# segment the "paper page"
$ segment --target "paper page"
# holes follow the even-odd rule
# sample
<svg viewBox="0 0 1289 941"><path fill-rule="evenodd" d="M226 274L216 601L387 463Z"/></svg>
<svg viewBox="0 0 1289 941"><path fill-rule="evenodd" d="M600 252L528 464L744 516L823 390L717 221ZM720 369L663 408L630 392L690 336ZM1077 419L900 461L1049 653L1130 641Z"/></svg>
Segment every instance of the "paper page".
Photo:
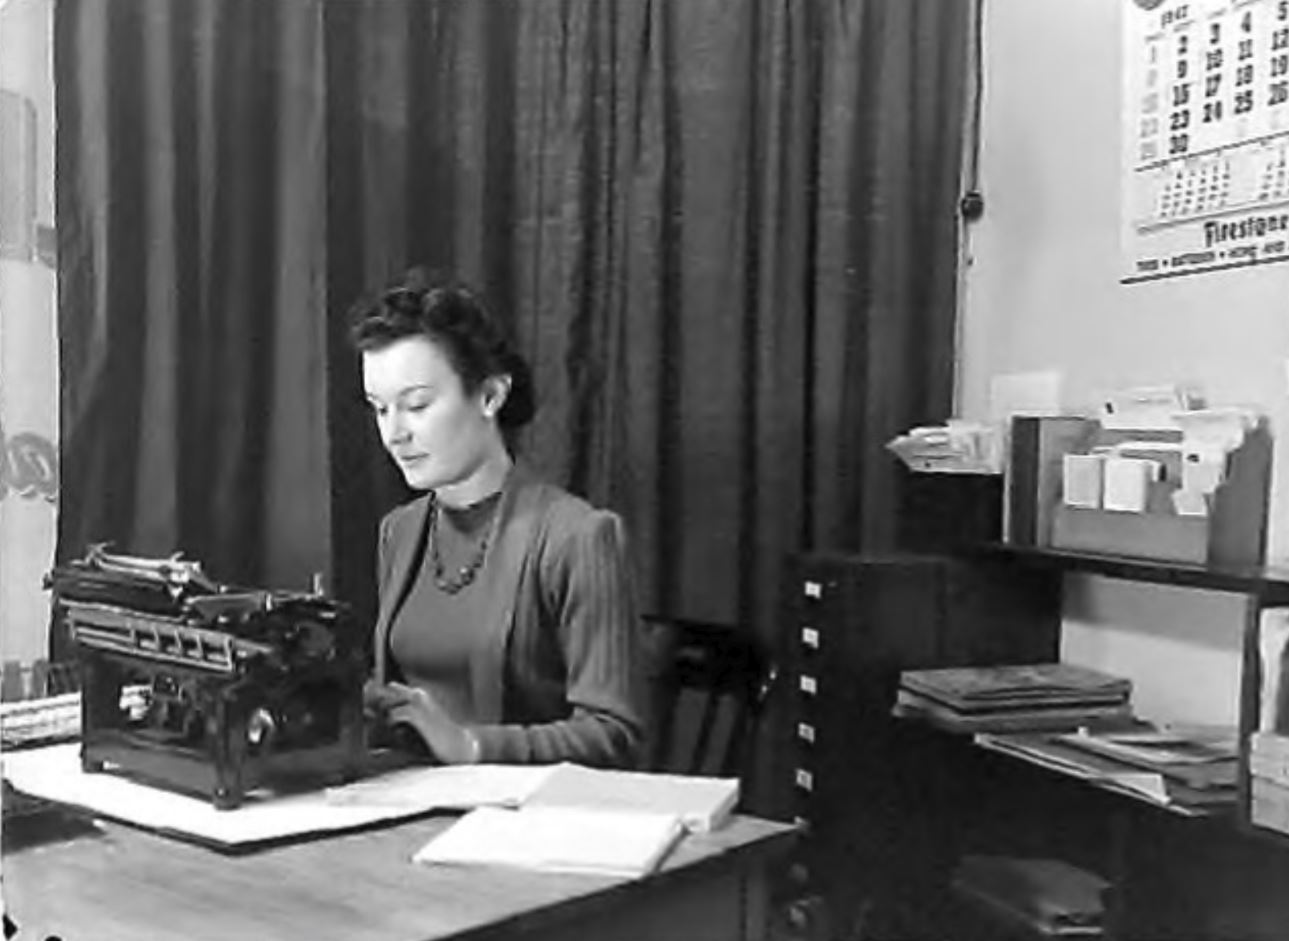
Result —
<svg viewBox="0 0 1289 941"><path fill-rule="evenodd" d="M471 811L425 845L412 857L416 863L448 865L494 865L555 872L573 872L623 876L642 875L654 871L685 831L676 817L664 814L557 807L534 807L515 810L487 806Z"/></svg>
<svg viewBox="0 0 1289 941"><path fill-rule="evenodd" d="M81 770L78 744L73 742L35 750L5 753L2 757L3 772L14 788L30 795L78 807L110 818L162 831L167 831L221 845L236 846L317 832L343 830L410 815L406 808L391 806L330 806L321 792L280 796L254 791L237 809L217 810L209 800L161 789L110 772L87 774Z"/></svg>
<svg viewBox="0 0 1289 941"><path fill-rule="evenodd" d="M1232 760L1237 756L1236 742L1198 742L1176 733L1157 730L1119 733L1109 732L1090 732L1084 731L1059 736L1060 740L1080 748L1091 750L1115 759L1133 764L1143 764L1149 767L1172 765L1200 764Z"/></svg>
<svg viewBox="0 0 1289 941"><path fill-rule="evenodd" d="M560 766L554 765L519 765L482 764L405 768L326 790L327 803L338 806L396 807L417 811L467 809L482 806L519 806Z"/></svg>
<svg viewBox="0 0 1289 941"><path fill-rule="evenodd" d="M1162 774L1146 772L1126 772L1106 775L1104 779L1124 789L1161 805L1170 805L1171 801Z"/></svg>
<svg viewBox="0 0 1289 941"><path fill-rule="evenodd" d="M1033 747L1024 740L1018 740L1005 734L977 733L974 738L974 742L981 747L1015 757L1045 768L1083 780L1090 780L1097 776L1097 770L1083 763L1054 754L1050 751Z"/></svg>
<svg viewBox="0 0 1289 941"><path fill-rule="evenodd" d="M573 807L656 812L680 817L688 830L705 832L719 827L731 814L738 800L740 791L738 779L595 769L567 763L558 766L525 803L526 807Z"/></svg>

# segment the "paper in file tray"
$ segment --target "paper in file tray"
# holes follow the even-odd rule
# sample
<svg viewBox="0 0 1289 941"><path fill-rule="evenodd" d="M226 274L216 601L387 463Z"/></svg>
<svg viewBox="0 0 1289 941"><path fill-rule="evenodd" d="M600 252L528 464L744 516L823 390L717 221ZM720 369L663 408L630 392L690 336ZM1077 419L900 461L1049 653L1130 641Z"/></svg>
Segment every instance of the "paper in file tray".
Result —
<svg viewBox="0 0 1289 941"><path fill-rule="evenodd" d="M1051 663L952 668L906 671L900 676L903 688L965 712L992 710L1021 707L1118 703L1126 701L1131 691L1131 680L1072 664L1055 662Z"/></svg>

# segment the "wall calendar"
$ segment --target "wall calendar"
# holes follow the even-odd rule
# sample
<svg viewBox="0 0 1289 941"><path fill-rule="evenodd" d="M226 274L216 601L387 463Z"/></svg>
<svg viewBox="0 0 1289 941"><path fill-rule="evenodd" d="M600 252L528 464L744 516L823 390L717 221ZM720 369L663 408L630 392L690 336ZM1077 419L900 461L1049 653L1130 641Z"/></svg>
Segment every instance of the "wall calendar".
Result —
<svg viewBox="0 0 1289 941"><path fill-rule="evenodd" d="M1123 251L1123 282L1134 282L1234 267L1289 260L1289 0L1132 0L1125 4Z"/></svg>

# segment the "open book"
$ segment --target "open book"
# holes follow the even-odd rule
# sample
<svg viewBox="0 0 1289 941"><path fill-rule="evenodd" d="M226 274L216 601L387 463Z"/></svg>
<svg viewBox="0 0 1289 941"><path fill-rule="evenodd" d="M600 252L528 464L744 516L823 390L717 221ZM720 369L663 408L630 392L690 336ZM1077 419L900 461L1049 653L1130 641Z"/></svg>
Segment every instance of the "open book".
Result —
<svg viewBox="0 0 1289 941"><path fill-rule="evenodd" d="M688 830L706 832L722 826L732 814L740 796L739 779L662 774L590 768L570 763L547 765L471 765L406 768L328 790L327 802L334 805L399 807L410 811L445 810L468 810L483 806L526 807L542 806L656 812L680 818Z"/></svg>
<svg viewBox="0 0 1289 941"><path fill-rule="evenodd" d="M418 863L510 866L537 870L583 872L635 877L653 872L686 831L708 832L726 823L739 799L739 780L598 769L565 763L550 767L517 807L477 807L429 842L414 857Z"/></svg>
<svg viewBox="0 0 1289 941"><path fill-rule="evenodd" d="M679 818L689 831L708 832L722 826L732 814L740 796L739 779L596 769L568 763L556 766L523 801L523 807L559 807L661 813Z"/></svg>
<svg viewBox="0 0 1289 941"><path fill-rule="evenodd" d="M655 871L685 832L680 817L665 813L548 806L529 806L521 808L481 807L470 811L420 849L413 858L415 862L427 864L505 866L544 871L585 873L629 877L641 876Z"/></svg>

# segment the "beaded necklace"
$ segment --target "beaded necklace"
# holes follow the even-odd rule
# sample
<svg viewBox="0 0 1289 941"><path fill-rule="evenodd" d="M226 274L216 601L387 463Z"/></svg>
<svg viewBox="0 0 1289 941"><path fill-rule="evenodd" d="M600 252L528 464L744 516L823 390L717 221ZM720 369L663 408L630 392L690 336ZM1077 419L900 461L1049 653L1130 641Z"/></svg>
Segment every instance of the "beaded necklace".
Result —
<svg viewBox="0 0 1289 941"><path fill-rule="evenodd" d="M440 547L439 518L443 510L436 499L431 515L428 537L434 581L436 586L442 591L448 594L456 594L473 583L486 558L487 552L495 527L498 500L494 500L492 511L492 519L488 524L483 537L469 559L452 574L446 573Z"/></svg>

